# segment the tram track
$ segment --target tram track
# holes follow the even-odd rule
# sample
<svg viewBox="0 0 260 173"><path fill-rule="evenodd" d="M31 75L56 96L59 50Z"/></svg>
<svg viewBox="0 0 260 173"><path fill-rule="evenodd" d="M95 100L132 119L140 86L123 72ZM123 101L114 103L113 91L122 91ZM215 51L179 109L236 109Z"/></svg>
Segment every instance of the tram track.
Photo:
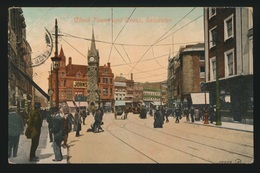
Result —
<svg viewBox="0 0 260 173"><path fill-rule="evenodd" d="M168 136L173 138L177 138L182 140L200 145L203 147L208 147L225 152L232 154L233 154L248 158L253 159L253 156L245 154L227 150L222 148L206 144L204 144L204 143L192 140L182 137L172 134L163 131L159 131L155 129L148 126L146 121L143 125L139 123L137 123L128 119L124 120L123 126L118 124L114 118L107 126L106 130L113 136L130 147L142 154L156 163L158 163L157 161L153 159L143 152L139 150L135 147L131 145L130 145L119 137L114 134L113 132L114 131L109 129L109 126L113 124L123 129L147 140L151 141L168 148L181 152L190 156L193 157L203 160L206 162L210 163L214 163L213 161L209 160L194 154L181 150L177 148L163 143L152 139L139 133L137 133L127 127L130 124L134 124L144 128L146 128L152 131L157 131L155 132L160 133ZM224 141L222 142L228 142L236 145L240 145L244 147L252 147L247 145L222 140ZM195 134L193 135L197 135L201 137L208 138L212 139L217 140L217 139L206 136ZM196 148L188 146L187 147L195 150ZM137 119L137 117L134 117L134 119Z"/></svg>

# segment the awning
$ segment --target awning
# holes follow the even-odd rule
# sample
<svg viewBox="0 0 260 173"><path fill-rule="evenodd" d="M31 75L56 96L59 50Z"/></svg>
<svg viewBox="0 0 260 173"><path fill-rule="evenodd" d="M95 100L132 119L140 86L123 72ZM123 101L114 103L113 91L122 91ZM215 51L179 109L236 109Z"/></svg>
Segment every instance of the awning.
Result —
<svg viewBox="0 0 260 173"><path fill-rule="evenodd" d="M27 74L22 71L14 64L13 63L11 60L10 62L16 71L20 73L18 74L20 74L31 84L45 97L48 99L49 102L49 98L50 98L48 94L43 91L31 78L31 76L30 78Z"/></svg>
<svg viewBox="0 0 260 173"><path fill-rule="evenodd" d="M75 107L74 103L71 101L66 101L66 102L69 108L70 107Z"/></svg>
<svg viewBox="0 0 260 173"><path fill-rule="evenodd" d="M153 101L153 102L150 103L156 106L164 105L160 102Z"/></svg>
<svg viewBox="0 0 260 173"><path fill-rule="evenodd" d="M80 101L75 101L75 102L78 108L79 107L88 107L88 102L81 101L79 102Z"/></svg>
<svg viewBox="0 0 260 173"><path fill-rule="evenodd" d="M125 106L125 101L115 101L115 106Z"/></svg>

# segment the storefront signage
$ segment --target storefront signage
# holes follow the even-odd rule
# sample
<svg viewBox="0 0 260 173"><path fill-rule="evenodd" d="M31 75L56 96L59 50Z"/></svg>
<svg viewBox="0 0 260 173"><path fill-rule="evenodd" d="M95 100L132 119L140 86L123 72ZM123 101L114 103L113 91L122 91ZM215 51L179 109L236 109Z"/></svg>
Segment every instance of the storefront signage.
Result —
<svg viewBox="0 0 260 173"><path fill-rule="evenodd" d="M85 81L73 81L73 87L76 88L86 88L87 86L87 82Z"/></svg>

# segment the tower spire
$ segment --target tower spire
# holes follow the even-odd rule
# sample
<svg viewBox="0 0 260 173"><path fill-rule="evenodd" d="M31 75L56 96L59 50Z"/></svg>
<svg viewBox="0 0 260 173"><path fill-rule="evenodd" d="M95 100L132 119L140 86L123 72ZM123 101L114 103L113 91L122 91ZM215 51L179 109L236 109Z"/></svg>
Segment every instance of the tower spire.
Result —
<svg viewBox="0 0 260 173"><path fill-rule="evenodd" d="M92 34L91 45L90 46L89 55L94 56L98 56L98 50L96 48L95 37L93 25L92 23Z"/></svg>
<svg viewBox="0 0 260 173"><path fill-rule="evenodd" d="M94 33L93 24L92 25L92 37L90 50L92 53L96 52L96 48L95 41Z"/></svg>

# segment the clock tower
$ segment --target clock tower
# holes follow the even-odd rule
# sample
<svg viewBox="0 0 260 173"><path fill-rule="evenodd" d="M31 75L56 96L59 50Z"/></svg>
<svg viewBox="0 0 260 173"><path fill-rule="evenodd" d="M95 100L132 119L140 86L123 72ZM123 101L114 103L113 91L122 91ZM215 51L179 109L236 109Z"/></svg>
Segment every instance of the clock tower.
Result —
<svg viewBox="0 0 260 173"><path fill-rule="evenodd" d="M92 30L92 35L91 46L89 50L88 51L88 67L87 71L88 81L88 94L87 99L89 107L89 110L94 110L92 109L99 106L100 96L98 85L98 77L99 59L99 52L96 48L94 34L93 28Z"/></svg>

